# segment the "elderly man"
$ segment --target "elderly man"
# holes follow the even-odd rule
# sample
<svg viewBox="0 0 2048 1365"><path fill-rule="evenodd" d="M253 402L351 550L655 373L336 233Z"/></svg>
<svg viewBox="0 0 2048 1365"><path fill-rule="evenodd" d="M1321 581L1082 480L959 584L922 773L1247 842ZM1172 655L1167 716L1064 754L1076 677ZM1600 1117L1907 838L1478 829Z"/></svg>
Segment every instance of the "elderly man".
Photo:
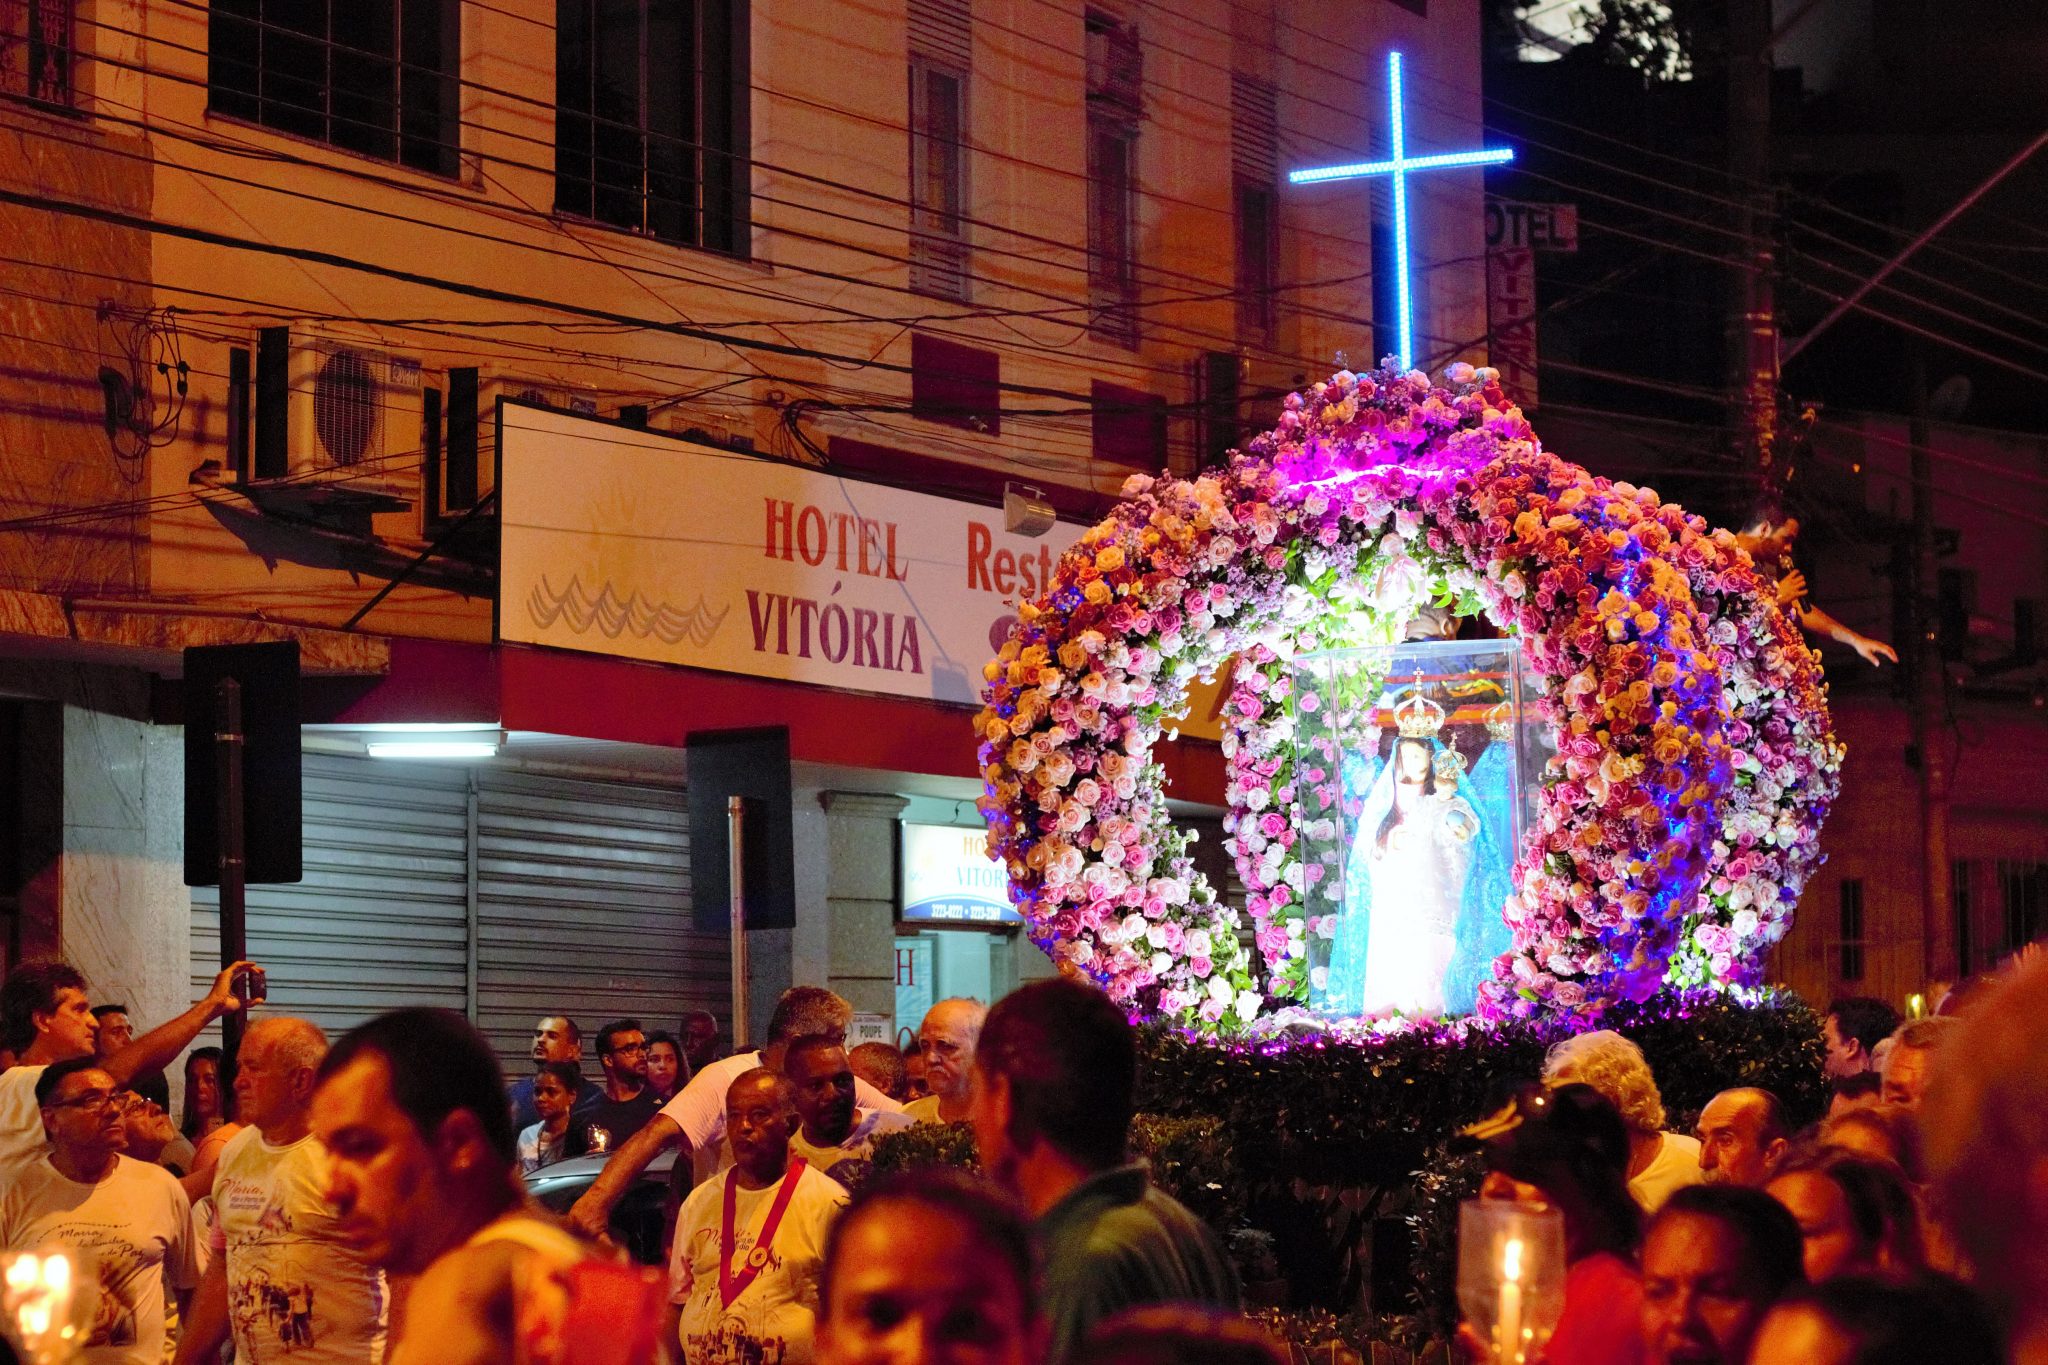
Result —
<svg viewBox="0 0 2048 1365"><path fill-rule="evenodd" d="M1019 1197L1036 1221L1045 1252L1043 1290L1052 1365L1072 1357L1094 1324L1126 1308L1149 1303L1196 1302L1235 1308L1240 1292L1235 1270L1214 1233L1186 1208L1151 1184L1145 1165L1131 1162L1128 1147L1137 1071L1135 1035L1122 1011L1098 990L1067 980L1040 981L1010 994L989 1013L971 1071L971 1119L983 1170Z"/></svg>
<svg viewBox="0 0 2048 1365"><path fill-rule="evenodd" d="M629 1141L616 1150L588 1191L570 1209L570 1221L593 1237L605 1235L611 1208L660 1152L680 1142L677 1170L691 1172L696 1183L704 1183L732 1164L733 1154L726 1140L726 1091L737 1077L760 1067L780 1073L790 1042L809 1034L843 1039L852 1017L851 1005L827 988L797 985L784 992L770 1018L766 1043L761 1050L722 1059L704 1068ZM855 1080L860 1103L874 1109L897 1113L901 1107L864 1082Z"/></svg>
<svg viewBox="0 0 2048 1365"><path fill-rule="evenodd" d="M1721 1091L1703 1109L1694 1131L1700 1145L1699 1164L1704 1183L1761 1188L1771 1177L1790 1148L1790 1135L1781 1102L1769 1091L1751 1086Z"/></svg>
<svg viewBox="0 0 2048 1365"><path fill-rule="evenodd" d="M978 1041L988 1009L976 1000L955 997L939 1001L928 1010L919 1028L919 1049L925 1060L928 1095L907 1105L905 1111L915 1122L958 1122L968 1118L968 1086Z"/></svg>
<svg viewBox="0 0 2048 1365"><path fill-rule="evenodd" d="M241 1043L234 1086L240 1118L247 1126L223 1149L214 1178L213 1257L179 1336L177 1365L214 1361L231 1332L239 1365L289 1361L296 1365L374 1365L384 1357L387 1303L383 1276L343 1244L325 1197L328 1153L312 1132L310 1107L328 1040L318 1027L303 1019L273 1016L253 1023Z"/></svg>
<svg viewBox="0 0 2048 1365"><path fill-rule="evenodd" d="M726 1123L735 1162L719 1179L698 1186L684 1202L675 1228L670 1275L671 1303L680 1310L678 1330L684 1359L695 1365L732 1365L762 1361L801 1362L811 1359L821 1273L830 1225L847 1200L846 1189L790 1151L798 1122L790 1081L776 1072L757 1067L735 1078L726 1091Z"/></svg>
<svg viewBox="0 0 2048 1365"><path fill-rule="evenodd" d="M1885 1106L1917 1112L1936 1065L1936 1050L1957 1026L1957 1021L1949 1018L1927 1018L1906 1022L1892 1035L1882 1068L1882 1098Z"/></svg>
<svg viewBox="0 0 2048 1365"><path fill-rule="evenodd" d="M582 1032L572 1018L560 1015L542 1017L536 1024L530 1054L535 1067L547 1062L570 1062L580 1065L583 1057ZM515 1135L540 1121L533 1100L534 1077L529 1075L509 1085L507 1092ZM585 1078L581 1083L572 1103L572 1124L579 1125L587 1120L590 1110L606 1098L606 1089Z"/></svg>
<svg viewBox="0 0 2048 1365"><path fill-rule="evenodd" d="M88 1055L39 1067L34 1093L48 1137L48 1155L15 1165L0 1184L0 1251L64 1251L74 1259L74 1274L91 1304L82 1357L96 1365L160 1365L166 1354L166 1290L184 1292L198 1283L200 1263L190 1205L176 1178L162 1168L123 1156L125 1140L116 1079Z"/></svg>

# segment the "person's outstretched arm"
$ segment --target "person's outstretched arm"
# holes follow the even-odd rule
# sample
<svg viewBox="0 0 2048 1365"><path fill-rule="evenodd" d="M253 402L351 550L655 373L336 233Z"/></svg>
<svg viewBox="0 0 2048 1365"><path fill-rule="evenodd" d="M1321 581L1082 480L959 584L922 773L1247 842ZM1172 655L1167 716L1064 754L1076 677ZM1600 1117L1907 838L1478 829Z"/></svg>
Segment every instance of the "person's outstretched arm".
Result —
<svg viewBox="0 0 2048 1365"><path fill-rule="evenodd" d="M691 1161L690 1144L684 1139L681 1127L665 1114L657 1114L607 1160L595 1181L570 1209L567 1216L572 1227L594 1238L607 1237L610 1212L624 1193L655 1158L669 1146L680 1143L682 1148L676 1159L679 1164Z"/></svg>
<svg viewBox="0 0 2048 1365"><path fill-rule="evenodd" d="M138 1037L107 1060L102 1067L120 1084L125 1086L137 1075L168 1067L214 1019L244 1007L233 993L232 982L235 971L256 965L243 960L223 969L206 997L175 1018Z"/></svg>

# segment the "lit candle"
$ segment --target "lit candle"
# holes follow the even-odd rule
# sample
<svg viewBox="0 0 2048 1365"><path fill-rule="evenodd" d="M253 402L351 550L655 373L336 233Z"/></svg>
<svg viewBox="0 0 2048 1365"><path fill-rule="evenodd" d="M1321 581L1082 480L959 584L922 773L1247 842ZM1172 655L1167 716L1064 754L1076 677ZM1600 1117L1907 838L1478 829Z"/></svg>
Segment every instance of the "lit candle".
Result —
<svg viewBox="0 0 2048 1365"><path fill-rule="evenodd" d="M52 1360L63 1358L62 1350L71 1333L72 1273L68 1259L62 1253L43 1257L27 1254L13 1258L5 1267L6 1302L19 1340L30 1351L30 1360Z"/></svg>
<svg viewBox="0 0 2048 1365"><path fill-rule="evenodd" d="M1497 1334L1496 1360L1502 1365L1522 1365L1522 1321L1523 1317L1522 1286L1524 1242L1518 1237L1510 1236L1504 1241L1501 1268L1501 1282Z"/></svg>

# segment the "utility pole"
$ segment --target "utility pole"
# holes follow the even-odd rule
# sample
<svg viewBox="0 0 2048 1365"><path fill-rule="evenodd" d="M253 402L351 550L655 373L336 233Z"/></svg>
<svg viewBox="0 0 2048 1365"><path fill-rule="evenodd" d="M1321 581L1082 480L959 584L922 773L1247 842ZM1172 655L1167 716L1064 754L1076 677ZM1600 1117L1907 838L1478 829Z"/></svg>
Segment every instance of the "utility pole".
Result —
<svg viewBox="0 0 2048 1365"><path fill-rule="evenodd" d="M1939 565L1924 345L1915 339L1912 350L1909 430L1912 531L1912 638L1909 642L1912 732L1920 779L1922 851L1923 984L1957 979L1964 969L1955 962L1949 832L1949 779L1946 663L1941 656L1938 623Z"/></svg>
<svg viewBox="0 0 2048 1365"><path fill-rule="evenodd" d="M1728 0L1727 138L1741 265L1731 282L1728 335L1730 423L1736 454L1756 471L1758 511L1775 517L1784 477L1776 452L1779 383L1778 330L1774 296L1776 208L1771 188L1771 49L1773 41L1770 0Z"/></svg>

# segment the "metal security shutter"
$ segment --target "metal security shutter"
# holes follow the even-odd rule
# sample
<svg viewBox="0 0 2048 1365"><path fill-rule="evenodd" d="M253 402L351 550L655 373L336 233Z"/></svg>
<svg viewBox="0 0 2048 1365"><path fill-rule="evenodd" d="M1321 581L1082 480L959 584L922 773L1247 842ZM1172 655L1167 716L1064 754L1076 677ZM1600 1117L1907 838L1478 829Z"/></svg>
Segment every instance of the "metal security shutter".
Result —
<svg viewBox="0 0 2048 1365"><path fill-rule="evenodd" d="M333 1033L401 1005L467 1006L468 772L459 766L397 763L307 753L303 756L304 880L295 884L250 886L247 893L247 939L250 956L268 969L271 1008L311 1019ZM218 973L218 900L214 888L193 888L192 967L196 1000Z"/></svg>
<svg viewBox="0 0 2048 1365"><path fill-rule="evenodd" d="M477 795L477 1022L513 1072L524 1072L534 1021L543 1014L566 1010L588 1034L615 1017L638 1017L648 1029L674 1029L683 1011L700 1008L729 1013L729 949L724 935L696 933L692 928L687 810L683 789L480 770ZM586 1037L586 1074L596 1075L595 1039Z"/></svg>

